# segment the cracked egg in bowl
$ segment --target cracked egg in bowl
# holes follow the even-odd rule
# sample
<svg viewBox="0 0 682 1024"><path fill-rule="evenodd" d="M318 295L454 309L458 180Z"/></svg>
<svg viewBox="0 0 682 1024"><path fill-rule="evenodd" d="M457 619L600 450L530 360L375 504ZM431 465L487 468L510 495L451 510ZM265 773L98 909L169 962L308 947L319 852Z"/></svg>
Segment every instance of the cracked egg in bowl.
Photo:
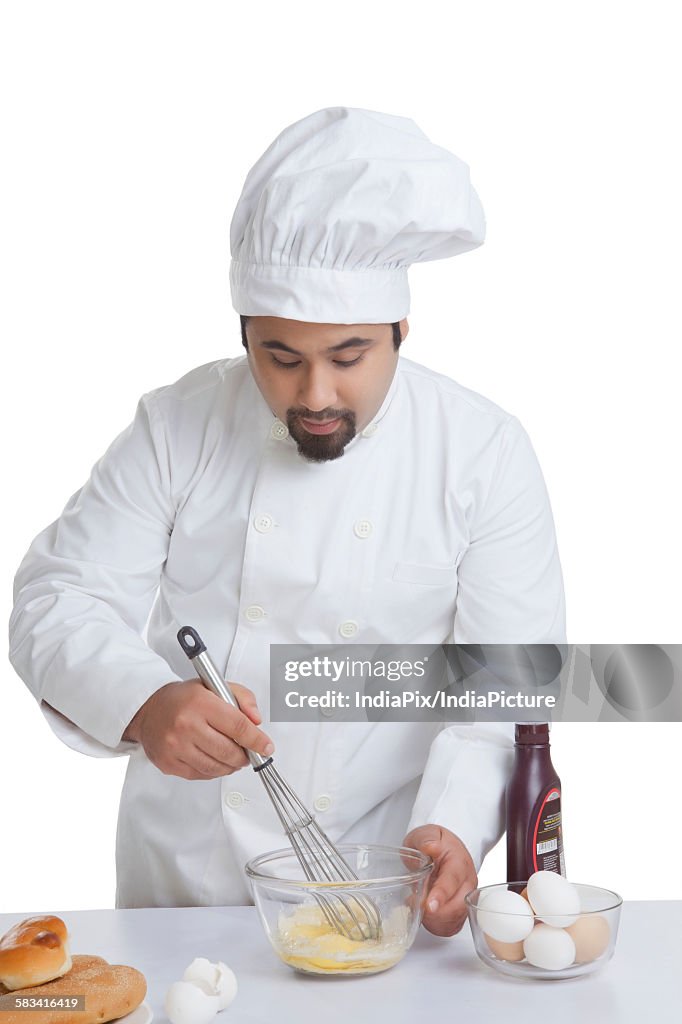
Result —
<svg viewBox="0 0 682 1024"><path fill-rule="evenodd" d="M357 878L349 881L311 882L291 848L267 853L248 862L245 869L250 882L257 911L267 937L274 951L285 964L300 972L318 975L360 975L376 973L389 969L400 961L413 943L421 922L427 880L433 868L432 859L413 849L378 845L340 844L338 850Z"/></svg>

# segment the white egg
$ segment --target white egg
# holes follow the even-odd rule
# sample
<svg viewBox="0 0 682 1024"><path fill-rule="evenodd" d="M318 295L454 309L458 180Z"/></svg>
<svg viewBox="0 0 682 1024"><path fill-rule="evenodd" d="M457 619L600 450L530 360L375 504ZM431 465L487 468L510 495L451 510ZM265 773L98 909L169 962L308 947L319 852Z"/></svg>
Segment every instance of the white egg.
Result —
<svg viewBox="0 0 682 1024"><path fill-rule="evenodd" d="M498 941L510 943L521 941L527 937L533 928L534 921L531 908L528 902L515 891L501 889L484 894L478 906L477 919L480 928L485 934Z"/></svg>
<svg viewBox="0 0 682 1024"><path fill-rule="evenodd" d="M562 876L552 871L538 871L529 878L527 886L528 899L536 916L546 923L556 928L568 927L574 923L580 913L580 900L576 888Z"/></svg>
<svg viewBox="0 0 682 1024"><path fill-rule="evenodd" d="M530 964L548 970L561 970L572 964L575 959L575 945L570 935L562 929L553 927L542 923L536 925L531 933L524 941L523 948L526 958Z"/></svg>
<svg viewBox="0 0 682 1024"><path fill-rule="evenodd" d="M236 977L233 971L223 962L214 963L205 958L196 958L187 968L183 975L183 980L198 984L207 994L219 996L220 1010L225 1009L235 998L238 986Z"/></svg>
<svg viewBox="0 0 682 1024"><path fill-rule="evenodd" d="M207 993L204 988L193 982L179 981L172 984L167 993L165 1001L165 1011L172 1024L208 1024L213 1019L220 1009L220 1003L217 995Z"/></svg>

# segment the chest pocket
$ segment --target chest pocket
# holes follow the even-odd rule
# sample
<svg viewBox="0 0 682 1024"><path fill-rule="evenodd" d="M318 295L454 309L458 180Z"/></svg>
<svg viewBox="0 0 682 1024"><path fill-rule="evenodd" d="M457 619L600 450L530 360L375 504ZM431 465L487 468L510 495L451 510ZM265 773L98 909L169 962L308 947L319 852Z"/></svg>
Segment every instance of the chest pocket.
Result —
<svg viewBox="0 0 682 1024"><path fill-rule="evenodd" d="M388 563L383 578L379 575L364 616L374 635L379 635L389 642L408 643L444 642L450 634L454 620L458 585L457 568L461 557L455 550L453 562L405 561Z"/></svg>

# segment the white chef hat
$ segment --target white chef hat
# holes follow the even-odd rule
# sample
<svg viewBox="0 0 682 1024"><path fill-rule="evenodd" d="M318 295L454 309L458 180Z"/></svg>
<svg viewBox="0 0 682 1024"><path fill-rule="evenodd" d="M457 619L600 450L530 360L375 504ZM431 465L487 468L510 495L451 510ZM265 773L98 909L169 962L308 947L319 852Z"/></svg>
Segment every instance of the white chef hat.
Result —
<svg viewBox="0 0 682 1024"><path fill-rule="evenodd" d="M230 226L231 251L230 282L234 309L242 315L267 315L318 323L390 323L400 321L409 311L408 267L415 262L434 260L462 253L483 244L485 232L484 214L478 197L470 182L468 166L450 152L431 143L414 122L406 118L359 108L333 107L317 111L285 128L249 171Z"/></svg>

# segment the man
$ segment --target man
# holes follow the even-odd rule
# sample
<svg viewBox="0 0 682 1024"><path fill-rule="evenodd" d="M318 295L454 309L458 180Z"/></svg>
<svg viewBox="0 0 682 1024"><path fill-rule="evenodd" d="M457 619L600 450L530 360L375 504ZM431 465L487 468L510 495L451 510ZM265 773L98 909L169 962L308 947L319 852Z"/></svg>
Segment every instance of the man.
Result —
<svg viewBox="0 0 682 1024"><path fill-rule="evenodd" d="M243 748L270 754L334 841L375 841L419 847L436 860L424 921L432 933L453 934L465 921L463 895L476 885L476 870L503 830L502 799L511 760L511 731L507 726L336 722L263 724L259 708L267 708L270 643L564 642L563 590L549 503L533 450L519 422L485 399L398 355L408 330L408 265L464 252L484 240L483 213L463 162L430 142L411 120L341 106L318 112L285 129L250 171L231 224L231 288L247 354L194 369L179 381L143 396L133 423L112 445L58 520L37 537L17 573L10 656L57 734L72 747L95 756L130 755L117 831L117 907L249 903L242 865L255 854L283 845L281 830L257 775L249 770ZM195 625L238 696L241 713L226 706L197 681L175 638L178 627Z"/></svg>

